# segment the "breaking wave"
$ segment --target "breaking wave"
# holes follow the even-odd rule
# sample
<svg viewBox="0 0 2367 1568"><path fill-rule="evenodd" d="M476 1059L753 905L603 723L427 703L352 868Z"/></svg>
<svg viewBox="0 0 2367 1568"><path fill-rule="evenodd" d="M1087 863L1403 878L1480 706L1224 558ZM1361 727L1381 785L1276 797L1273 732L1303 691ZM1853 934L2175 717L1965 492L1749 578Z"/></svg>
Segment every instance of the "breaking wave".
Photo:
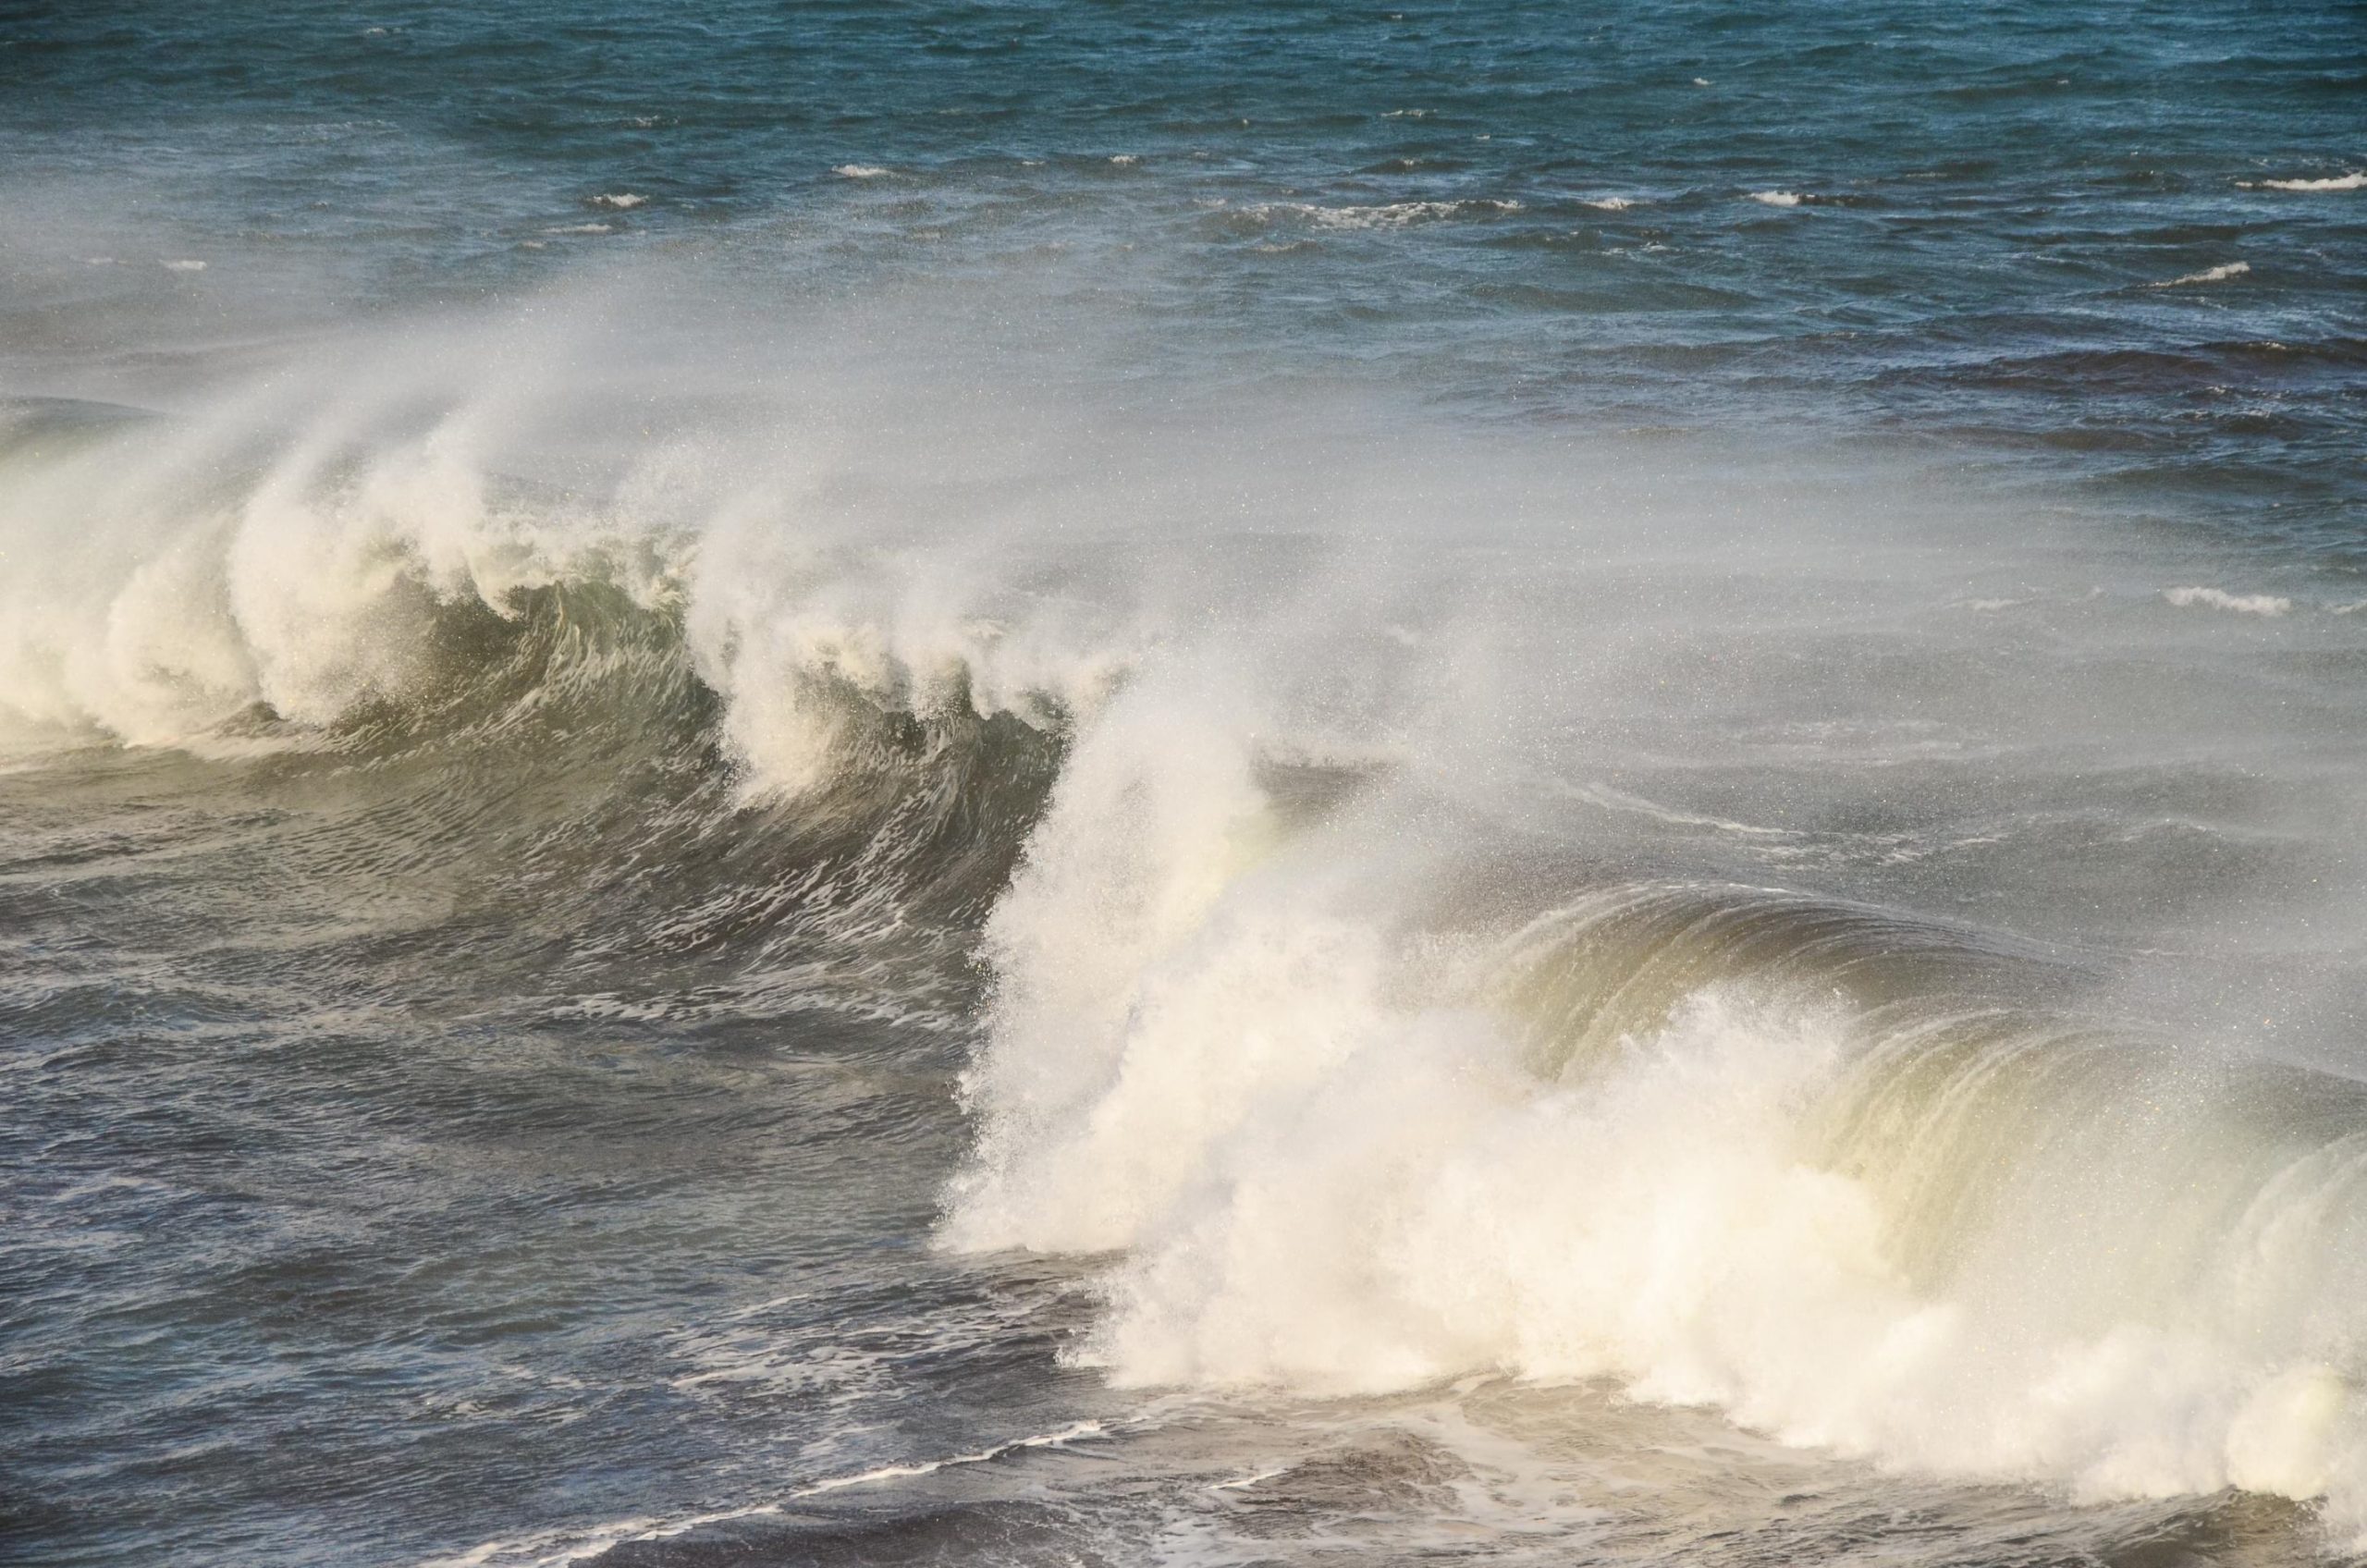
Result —
<svg viewBox="0 0 2367 1568"><path fill-rule="evenodd" d="M1122 1381L1379 1392L1493 1370L1542 1380L1612 1378L1640 1400L1713 1406L1781 1439L1943 1475L2054 1484L2086 1501L2243 1488L2319 1499L2343 1532L2367 1528L2367 1417L2358 1395L2367 1090L2290 1070L2229 1063L2082 1013L2078 976L1962 931L1744 887L1643 883L1597 887L1503 931L1435 856L1404 852L1415 828L1380 805L1353 805L1291 842L1250 756L1207 736L1124 718L1085 735L987 937L1000 979L989 1040L968 1082L982 1133L977 1163L954 1184L945 1234L953 1246L1115 1254L1105 1319L1080 1356Z"/></svg>
<svg viewBox="0 0 2367 1568"><path fill-rule="evenodd" d="M1369 508L1353 543L1209 524L1224 508L1154 467L1111 484L1106 432L1026 454L990 439L950 454L968 513L944 528L926 460L888 484L853 438L787 459L660 441L647 461L525 469L509 435L534 400L441 400L393 374L347 408L255 408L170 420L92 405L22 404L0 436L0 506L18 550L0 606L0 716L20 753L117 744L175 751L205 766L320 767L411 790L424 832L533 814L558 777L587 781L531 835L577 858L513 898L637 900L615 917L687 945L744 939L766 963L796 962L774 933L827 919L890 974L915 918L984 967L981 994L931 998L937 1027L975 1014L978 1041L963 1086L977 1145L945 1196L943 1244L1110 1256L1106 1311L1077 1355L1124 1382L1373 1392L1496 1369L1536 1379L1613 1378L1638 1399L1714 1406L1785 1439L1944 1475L2034 1481L2100 1499L2242 1488L2324 1501L2338 1529L2367 1535L2366 1277L2367 1089L2186 1047L2091 1002L2092 975L1999 937L1866 904L1545 847L1442 786L1416 710L1456 707L1508 653L1484 619L1402 613L1453 598L1447 567L1398 565ZM1673 832L1765 845L1784 833L1604 788L1586 796ZM1171 530L1090 527L1121 492ZM2181 588L2171 601L2269 614L2268 600ZM1317 510L1386 484L1327 470Z"/></svg>

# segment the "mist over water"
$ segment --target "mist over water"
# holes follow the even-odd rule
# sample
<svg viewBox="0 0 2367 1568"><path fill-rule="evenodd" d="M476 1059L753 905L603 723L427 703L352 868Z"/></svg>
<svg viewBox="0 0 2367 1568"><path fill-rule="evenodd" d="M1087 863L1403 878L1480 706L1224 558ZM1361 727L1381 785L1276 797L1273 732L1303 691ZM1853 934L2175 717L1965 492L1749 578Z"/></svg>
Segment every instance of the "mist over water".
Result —
<svg viewBox="0 0 2367 1568"><path fill-rule="evenodd" d="M820 6L712 14L525 0L456 16L295 6L188 18L122 6L0 19L0 1556L41 1563L1371 1562L2314 1562L2367 1542L2364 832L2367 588L2360 553L2358 28L2313 8L2190 7L2132 30L2092 7L1405 12Z"/></svg>

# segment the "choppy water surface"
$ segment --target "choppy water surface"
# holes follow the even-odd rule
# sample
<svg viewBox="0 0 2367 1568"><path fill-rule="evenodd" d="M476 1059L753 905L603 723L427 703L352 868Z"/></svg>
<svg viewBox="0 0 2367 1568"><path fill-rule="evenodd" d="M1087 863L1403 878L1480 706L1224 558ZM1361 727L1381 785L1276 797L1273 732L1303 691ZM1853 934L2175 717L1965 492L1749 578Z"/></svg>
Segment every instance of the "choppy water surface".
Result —
<svg viewBox="0 0 2367 1568"><path fill-rule="evenodd" d="M1433 7L514 4L17 7L0 19L0 1557L38 1563L1357 1562L2315 1562L2367 1540L2367 782L2366 29L2340 6Z"/></svg>

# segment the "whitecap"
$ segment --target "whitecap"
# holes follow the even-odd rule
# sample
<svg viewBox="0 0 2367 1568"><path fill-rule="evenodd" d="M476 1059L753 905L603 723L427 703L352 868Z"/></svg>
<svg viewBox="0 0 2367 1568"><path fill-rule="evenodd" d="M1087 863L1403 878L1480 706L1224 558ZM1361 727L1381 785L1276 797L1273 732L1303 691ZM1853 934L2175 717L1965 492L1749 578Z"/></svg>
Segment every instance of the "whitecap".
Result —
<svg viewBox="0 0 2367 1568"><path fill-rule="evenodd" d="M883 166L849 163L834 166L830 172L839 177L851 179L870 179L889 177L893 171Z"/></svg>
<svg viewBox="0 0 2367 1568"><path fill-rule="evenodd" d="M206 270L207 263L202 260L190 259L169 259L162 262L161 265L167 270L192 273Z"/></svg>
<svg viewBox="0 0 2367 1568"><path fill-rule="evenodd" d="M2163 597L2171 605L2182 607L2201 606L2266 617L2282 617L2292 608L2292 601L2286 597L2264 594L2238 595L2209 586L2187 586L2165 590Z"/></svg>
<svg viewBox="0 0 2367 1568"><path fill-rule="evenodd" d="M2355 190L2367 188L2367 171L2353 171L2340 176L2319 178L2270 179L2254 182L2238 182L2246 189L2262 189L2291 192L2329 192Z"/></svg>
<svg viewBox="0 0 2367 1568"><path fill-rule="evenodd" d="M1402 227L1417 223L1465 216L1522 212L1524 203L1512 199L1471 199L1456 201L1412 201L1385 203L1331 206L1301 202L1265 204L1251 210L1260 217L1282 213L1302 217L1317 227L1334 230L1363 230Z"/></svg>
<svg viewBox="0 0 2367 1568"><path fill-rule="evenodd" d="M2250 271L2249 263L2239 261L2147 285L2147 287L2159 288L2220 282L2246 275Z"/></svg>
<svg viewBox="0 0 2367 1568"><path fill-rule="evenodd" d="M1781 207L1795 207L1800 205L1806 198L1801 193L1778 190L1749 192L1748 199L1768 205Z"/></svg>
<svg viewBox="0 0 2367 1568"><path fill-rule="evenodd" d="M591 204L616 210L630 210L645 204L650 198L643 194L629 192L596 195L591 199Z"/></svg>

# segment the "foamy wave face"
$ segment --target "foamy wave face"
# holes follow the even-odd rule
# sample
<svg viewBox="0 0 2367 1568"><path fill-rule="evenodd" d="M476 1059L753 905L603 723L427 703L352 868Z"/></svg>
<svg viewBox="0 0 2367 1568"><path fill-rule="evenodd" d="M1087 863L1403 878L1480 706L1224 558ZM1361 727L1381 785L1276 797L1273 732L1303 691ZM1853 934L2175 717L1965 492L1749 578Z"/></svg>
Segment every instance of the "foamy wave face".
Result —
<svg viewBox="0 0 2367 1568"><path fill-rule="evenodd" d="M1083 740L992 929L1000 988L991 1039L967 1083L982 1128L976 1162L952 1189L944 1235L957 1247L1121 1252L1103 1323L1081 1354L1122 1382L1372 1393L1493 1369L1543 1380L1613 1377L1647 1401L1712 1405L1784 1439L1947 1476L2060 1484L2088 1501L2244 1488L2326 1502L2337 1528L2367 1532L2367 1411L2359 1397L2362 1105L2333 1133L2245 1111L2133 1046L2084 1041L1989 1009L1870 1010L1821 977L1834 950L1829 923L1776 910L1675 923L1663 945L1612 949L1624 895L1541 920L1511 939L1442 938L1433 923L1426 837L1380 802L1293 840L1258 778L1253 725L1233 729L1147 685L1131 690ZM1802 963L1767 967L1768 936L1797 918ZM1639 974L1702 973L1661 1006ZM1539 1012L1539 975L1562 999Z"/></svg>
<svg viewBox="0 0 2367 1568"><path fill-rule="evenodd" d="M1011 714L1041 729L1054 729L1095 712L1130 667L1125 633L1098 616L1074 617L1063 606L1022 621L996 618L980 594L992 570L958 555L843 553L819 548L787 520L758 511L720 521L704 536L687 595L686 632L701 678L726 698L725 730L757 791L798 793L826 782L840 766L850 729L864 712Z"/></svg>
<svg viewBox="0 0 2367 1568"><path fill-rule="evenodd" d="M373 443L333 412L275 449L256 450L256 430L240 420L101 438L61 463L17 472L4 496L18 538L31 540L43 570L19 576L0 678L0 707L22 731L98 732L146 745L188 742L256 703L298 724L325 724L367 699L399 699L426 676L435 605L461 596L503 611L513 590L547 584L587 552L562 543L560 519L537 520L492 501L472 454L469 421L460 416L408 439ZM227 472L236 477L192 493L191 478Z"/></svg>
<svg viewBox="0 0 2367 1568"><path fill-rule="evenodd" d="M692 667L723 701L724 734L753 792L796 793L828 778L862 715L1008 714L1047 729L1090 712L1129 666L1147 631L1128 620L1122 598L1010 591L1027 524L980 525L957 545L913 535L922 497L882 485L850 502L879 463L871 437L809 424L785 452L777 429L645 441L558 464L564 484L518 477L552 465L538 433L583 416L607 338L595 328L575 353L525 351L497 330L424 345L364 341L330 374L224 398L204 413L167 420L34 410L9 453L0 499L21 570L0 582L0 729L16 744L92 738L203 750L260 744L247 719L262 715L284 743L300 743L371 704L424 702L453 677L440 648L454 606L514 619L521 594L567 583L597 583L680 625ZM564 337L587 325L587 313L563 299L533 335Z"/></svg>

